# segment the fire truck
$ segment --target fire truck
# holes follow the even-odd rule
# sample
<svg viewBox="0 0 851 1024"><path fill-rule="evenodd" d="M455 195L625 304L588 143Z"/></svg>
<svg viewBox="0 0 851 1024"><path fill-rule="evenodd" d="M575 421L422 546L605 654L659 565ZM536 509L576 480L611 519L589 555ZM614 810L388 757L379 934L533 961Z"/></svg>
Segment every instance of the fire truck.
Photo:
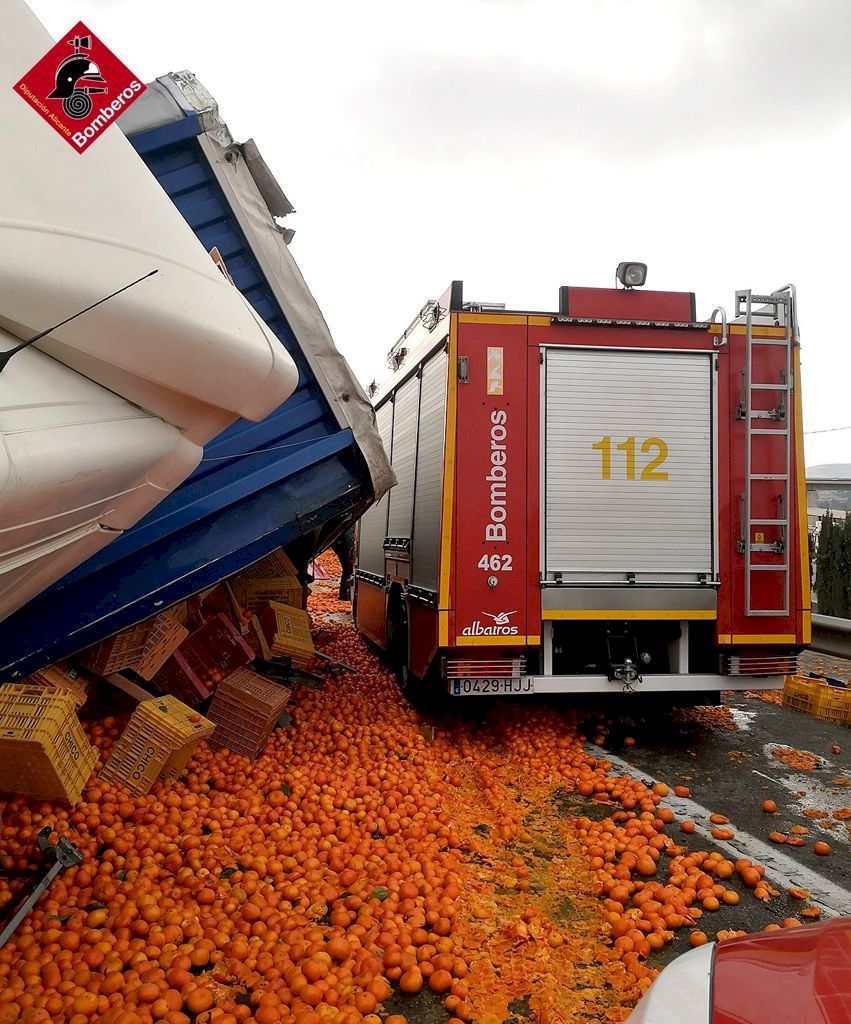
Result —
<svg viewBox="0 0 851 1024"><path fill-rule="evenodd" d="M616 288L561 287L555 312L508 311L501 304L465 302L461 281L425 305L390 352L391 377L373 396L377 425L399 482L360 521L354 602L358 630L385 652L407 694L420 699L438 686L454 696L557 693L666 692L717 699L721 689L779 688L810 640L810 595L796 292L792 285L768 294L737 290L733 317L717 306L707 321L696 319L694 293L645 290L646 264L619 264Z"/></svg>

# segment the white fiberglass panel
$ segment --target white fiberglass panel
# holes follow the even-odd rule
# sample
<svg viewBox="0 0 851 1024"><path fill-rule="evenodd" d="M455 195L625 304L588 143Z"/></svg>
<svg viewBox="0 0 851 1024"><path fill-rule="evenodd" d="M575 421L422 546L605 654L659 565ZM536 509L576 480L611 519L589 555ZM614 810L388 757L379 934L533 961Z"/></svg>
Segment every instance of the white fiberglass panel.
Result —
<svg viewBox="0 0 851 1024"><path fill-rule="evenodd" d="M13 83L51 47L53 41L23 0L4 3L4 31L0 35L0 119L14 147L0 166L0 323L19 339L34 335L153 269L159 273L47 337L38 347L62 362L180 428L192 440L204 444L239 416L258 421L279 406L297 386L297 371L288 353L235 287L220 272L175 207L117 127L113 125L81 154L14 93Z"/></svg>

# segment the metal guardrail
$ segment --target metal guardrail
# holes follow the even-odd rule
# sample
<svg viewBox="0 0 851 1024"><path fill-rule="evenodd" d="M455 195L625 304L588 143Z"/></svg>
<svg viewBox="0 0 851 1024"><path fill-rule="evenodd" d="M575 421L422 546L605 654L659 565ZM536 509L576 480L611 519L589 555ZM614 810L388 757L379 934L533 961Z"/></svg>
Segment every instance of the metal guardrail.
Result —
<svg viewBox="0 0 851 1024"><path fill-rule="evenodd" d="M817 614L812 614L812 640L810 647L813 651L842 658L851 658L851 620L847 619Z"/></svg>

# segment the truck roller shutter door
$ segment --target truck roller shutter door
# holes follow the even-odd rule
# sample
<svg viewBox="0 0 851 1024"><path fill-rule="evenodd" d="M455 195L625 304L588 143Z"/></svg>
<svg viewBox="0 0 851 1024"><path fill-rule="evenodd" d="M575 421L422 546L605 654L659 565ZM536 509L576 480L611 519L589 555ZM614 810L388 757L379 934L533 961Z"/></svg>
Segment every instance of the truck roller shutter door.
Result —
<svg viewBox="0 0 851 1024"><path fill-rule="evenodd" d="M383 544L386 534L386 530L389 492L385 492L380 501L371 507L360 520L359 525L358 569L383 577L385 572L385 558ZM393 402L388 400L376 412L376 425L388 458L391 458L391 447L393 416Z"/></svg>
<svg viewBox="0 0 851 1024"><path fill-rule="evenodd" d="M414 586L434 592L438 589L439 550L444 448L448 358L447 352L443 350L431 358L424 366L422 374L414 512L414 527L412 545L412 582Z"/></svg>
<svg viewBox="0 0 851 1024"><path fill-rule="evenodd" d="M394 538L410 538L412 529L414 481L420 380L418 376L413 376L396 391L394 406L393 437L391 463L397 478L397 485L390 491L387 536Z"/></svg>
<svg viewBox="0 0 851 1024"><path fill-rule="evenodd" d="M712 577L712 383L710 354L701 353L553 348L545 350L545 560L548 579L560 572L562 583L628 583L627 574L634 574L635 582L697 583L700 575Z"/></svg>

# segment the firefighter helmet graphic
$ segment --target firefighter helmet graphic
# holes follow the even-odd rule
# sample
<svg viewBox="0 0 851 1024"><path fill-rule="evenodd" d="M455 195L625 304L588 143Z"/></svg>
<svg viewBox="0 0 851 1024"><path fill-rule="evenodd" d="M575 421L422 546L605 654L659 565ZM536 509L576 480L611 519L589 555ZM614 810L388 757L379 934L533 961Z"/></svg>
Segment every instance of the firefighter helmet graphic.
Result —
<svg viewBox="0 0 851 1024"><path fill-rule="evenodd" d="M145 90L144 84L86 24L79 20L15 83L13 91L80 154L89 148Z"/></svg>
<svg viewBox="0 0 851 1024"><path fill-rule="evenodd" d="M87 52L91 49L91 36L75 36L68 44L74 47L74 53L62 59L56 71L55 88L47 97L51 99L62 99L62 108L66 115L75 119L82 119L90 113L92 106L91 94L107 93L106 83L97 64L90 60Z"/></svg>

